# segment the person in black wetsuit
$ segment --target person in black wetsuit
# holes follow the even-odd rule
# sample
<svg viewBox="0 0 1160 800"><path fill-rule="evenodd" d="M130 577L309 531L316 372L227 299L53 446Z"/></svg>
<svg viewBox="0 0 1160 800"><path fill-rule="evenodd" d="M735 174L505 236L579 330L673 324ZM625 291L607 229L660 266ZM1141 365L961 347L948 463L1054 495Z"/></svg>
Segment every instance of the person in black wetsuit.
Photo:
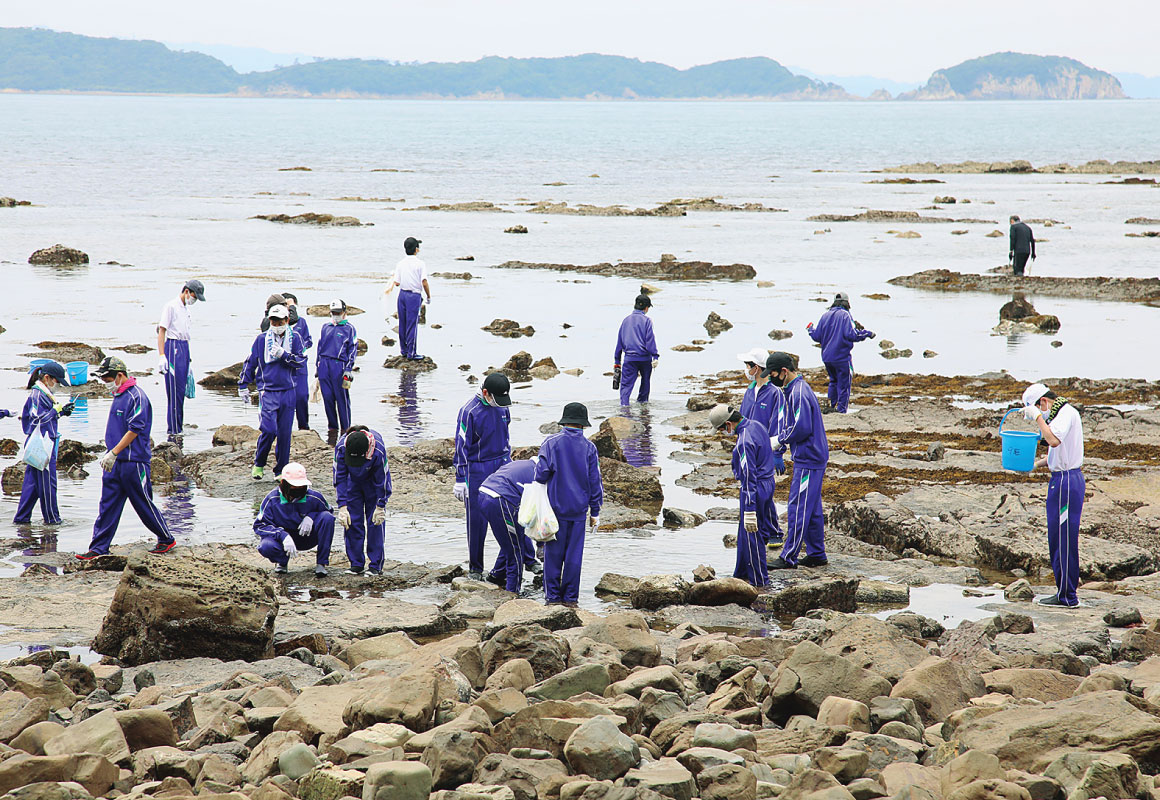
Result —
<svg viewBox="0 0 1160 800"><path fill-rule="evenodd" d="M1013 265L1013 276L1023 276L1028 259L1035 260L1035 238L1029 226L1021 221L1018 215L1011 215L1010 220L1009 253L1009 260Z"/></svg>

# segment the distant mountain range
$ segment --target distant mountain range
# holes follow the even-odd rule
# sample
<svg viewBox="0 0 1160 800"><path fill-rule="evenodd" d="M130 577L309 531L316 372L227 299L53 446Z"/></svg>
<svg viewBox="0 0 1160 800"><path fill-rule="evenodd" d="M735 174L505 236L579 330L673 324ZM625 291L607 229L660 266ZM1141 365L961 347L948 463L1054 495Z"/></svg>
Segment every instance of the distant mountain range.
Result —
<svg viewBox="0 0 1160 800"><path fill-rule="evenodd" d="M197 94L259 96L576 99L582 98L848 100L867 95L876 100L1007 99L1081 99L1125 97L1118 78L1068 58L999 52L935 72L924 86L893 95L901 85L862 77L848 79L856 94L834 81L798 74L767 57L740 58L684 69L618 56L591 54L554 58L485 58L471 62L406 64L381 60L325 59L266 70L241 73L217 58L203 53L172 50L159 42L98 38L31 28L0 28L0 90Z"/></svg>

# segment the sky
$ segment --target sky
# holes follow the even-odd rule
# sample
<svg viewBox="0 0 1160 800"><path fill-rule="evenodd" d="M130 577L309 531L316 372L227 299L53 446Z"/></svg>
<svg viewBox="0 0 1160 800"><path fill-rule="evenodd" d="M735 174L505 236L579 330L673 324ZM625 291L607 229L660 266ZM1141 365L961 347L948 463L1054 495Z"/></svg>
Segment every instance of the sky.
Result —
<svg viewBox="0 0 1160 800"><path fill-rule="evenodd" d="M322 5L313 0L200 0L180 3L151 0L40 0L26 4L0 0L0 27L38 26L88 35L261 48L278 53L300 53L329 58L354 57L414 61L467 61L485 56L548 57L593 52L629 56L684 67L736 57L766 56L820 73L835 75L871 75L899 81L922 82L936 69L1005 49L1047 55L1067 55L1106 71L1160 75L1160 47L1156 47L1157 0L1110 0L1098 14L1089 0L977 0L956 3L934 0L587 0L565 4L555 0L330 0Z"/></svg>

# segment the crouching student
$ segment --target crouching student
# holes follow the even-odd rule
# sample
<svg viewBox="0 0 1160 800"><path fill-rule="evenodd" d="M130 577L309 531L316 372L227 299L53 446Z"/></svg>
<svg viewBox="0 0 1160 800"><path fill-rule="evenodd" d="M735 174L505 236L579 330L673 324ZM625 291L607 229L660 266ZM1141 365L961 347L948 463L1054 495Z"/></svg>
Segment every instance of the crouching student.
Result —
<svg viewBox="0 0 1160 800"><path fill-rule="evenodd" d="M478 506L500 548L500 553L487 579L514 593L519 593L522 586L523 571L525 567L534 573L538 571L534 545L518 521L518 513L525 486L534 481L538 457L507 462L492 473L480 485Z"/></svg>
<svg viewBox="0 0 1160 800"><path fill-rule="evenodd" d="M318 491L312 489L304 466L292 461L283 468L278 487L270 492L262 502L260 512L252 527L259 540L257 546L259 553L275 564L274 573L287 574L289 560L299 552L316 548L315 577L326 577L334 529L335 518L328 503Z"/></svg>
<svg viewBox="0 0 1160 800"><path fill-rule="evenodd" d="M392 492L392 484L384 440L380 434L362 425L355 425L338 443L335 450L334 482L338 505L337 521L344 527L345 550L350 563L348 574L361 575L368 565L371 575L382 575L384 555L385 517L386 504Z"/></svg>

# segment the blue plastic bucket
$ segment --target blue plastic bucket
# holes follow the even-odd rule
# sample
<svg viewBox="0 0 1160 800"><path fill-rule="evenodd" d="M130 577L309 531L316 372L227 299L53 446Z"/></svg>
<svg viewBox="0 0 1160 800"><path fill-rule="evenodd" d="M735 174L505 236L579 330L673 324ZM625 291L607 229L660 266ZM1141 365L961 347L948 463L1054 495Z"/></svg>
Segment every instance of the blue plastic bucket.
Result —
<svg viewBox="0 0 1160 800"><path fill-rule="evenodd" d="M80 386L88 383L88 374L89 364L84 361L75 361L65 364L70 386Z"/></svg>
<svg viewBox="0 0 1160 800"><path fill-rule="evenodd" d="M32 359L29 363L29 372L30 374L38 368L53 362L53 359L36 358L38 359Z"/></svg>
<svg viewBox="0 0 1160 800"><path fill-rule="evenodd" d="M1006 431L1002 429L1006 419L1011 413L1022 409L1010 409L1004 416L1000 424L1000 434L1002 445L1002 469L1023 472L1033 471L1036 455L1037 446L1041 435L1037 432L1017 431Z"/></svg>

